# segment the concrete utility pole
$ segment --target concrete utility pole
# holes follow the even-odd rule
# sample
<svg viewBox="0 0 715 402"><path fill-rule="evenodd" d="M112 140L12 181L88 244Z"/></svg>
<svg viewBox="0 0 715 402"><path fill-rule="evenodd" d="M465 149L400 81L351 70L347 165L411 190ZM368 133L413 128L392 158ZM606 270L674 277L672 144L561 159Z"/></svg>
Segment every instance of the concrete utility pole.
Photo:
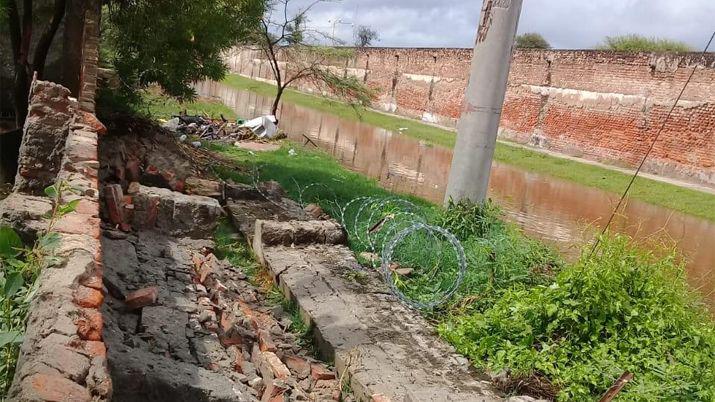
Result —
<svg viewBox="0 0 715 402"><path fill-rule="evenodd" d="M456 201L466 199L476 203L482 202L486 198L490 172L512 54L512 50L523 0L484 0L477 33L464 107L457 126L457 138L445 198L445 204L450 198Z"/></svg>

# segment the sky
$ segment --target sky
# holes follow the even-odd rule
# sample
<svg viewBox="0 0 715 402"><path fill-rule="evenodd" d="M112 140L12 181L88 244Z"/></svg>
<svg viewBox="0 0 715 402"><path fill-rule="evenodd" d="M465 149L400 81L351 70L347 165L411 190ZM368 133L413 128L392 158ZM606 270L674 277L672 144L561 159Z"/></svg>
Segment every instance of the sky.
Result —
<svg viewBox="0 0 715 402"><path fill-rule="evenodd" d="M524 0L519 25L519 33L537 32L543 35L554 48L575 49L593 48L602 42L604 37L630 33L669 38L685 42L695 49L702 49L715 28L715 0ZM316 4L309 13L309 25L329 34L335 29L335 36L349 44L353 43L353 26L366 25L378 32L381 39L372 46L399 47L468 47L472 46L482 0L333 0ZM305 7L311 0L291 0L291 7Z"/></svg>

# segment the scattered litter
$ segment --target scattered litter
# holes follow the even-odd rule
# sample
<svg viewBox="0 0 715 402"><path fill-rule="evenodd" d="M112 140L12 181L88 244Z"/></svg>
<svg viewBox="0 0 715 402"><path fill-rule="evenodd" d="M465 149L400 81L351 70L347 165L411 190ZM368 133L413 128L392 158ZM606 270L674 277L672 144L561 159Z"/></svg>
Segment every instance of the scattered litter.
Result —
<svg viewBox="0 0 715 402"><path fill-rule="evenodd" d="M183 142L194 136L202 140L223 141L231 144L235 144L240 141L253 140L271 140L285 137L284 133L279 131L274 116L262 116L246 122L242 119L238 119L234 122L227 119L222 115L217 119L213 119L206 116L184 114L176 115L164 123L163 127L179 136L179 140Z"/></svg>
<svg viewBox="0 0 715 402"><path fill-rule="evenodd" d="M179 129L181 122L179 118L172 118L162 126L170 131L175 132Z"/></svg>
<svg viewBox="0 0 715 402"><path fill-rule="evenodd" d="M278 132L277 123L276 117L272 115L268 115L255 118L247 121L239 126L241 128L248 128L259 138L267 138L271 139L276 137Z"/></svg>
<svg viewBox="0 0 715 402"><path fill-rule="evenodd" d="M409 129L406 127L401 127L397 129L399 130L397 131L401 132Z"/></svg>
<svg viewBox="0 0 715 402"><path fill-rule="evenodd" d="M200 141L194 141L190 143L192 144L191 145L197 148L200 148L202 144Z"/></svg>
<svg viewBox="0 0 715 402"><path fill-rule="evenodd" d="M297 153L292 147L288 152L289 156L293 156L297 155Z"/></svg>

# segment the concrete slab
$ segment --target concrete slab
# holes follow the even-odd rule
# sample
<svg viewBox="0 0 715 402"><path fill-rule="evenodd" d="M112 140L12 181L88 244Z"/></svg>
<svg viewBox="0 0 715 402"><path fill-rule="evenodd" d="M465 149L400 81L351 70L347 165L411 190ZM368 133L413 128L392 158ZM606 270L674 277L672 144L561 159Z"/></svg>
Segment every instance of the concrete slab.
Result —
<svg viewBox="0 0 715 402"><path fill-rule="evenodd" d="M366 270L360 266L346 246L318 244L300 247L282 246L263 246L261 259L285 294L296 301L305 320L313 326L314 338L322 358L334 360L338 373L347 373L354 396L361 401L370 401L373 394L383 394L395 401L495 401L501 399L485 378L480 377L454 349L438 338L431 325L422 318L419 313L404 306L386 287L376 272Z"/></svg>

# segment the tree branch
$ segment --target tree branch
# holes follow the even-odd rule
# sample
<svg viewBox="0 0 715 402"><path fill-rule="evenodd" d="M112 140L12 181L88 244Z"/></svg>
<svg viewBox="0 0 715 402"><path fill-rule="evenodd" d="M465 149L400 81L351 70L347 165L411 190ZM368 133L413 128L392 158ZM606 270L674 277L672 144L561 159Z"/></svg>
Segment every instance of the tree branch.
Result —
<svg viewBox="0 0 715 402"><path fill-rule="evenodd" d="M33 4L32 0L23 0L23 14L22 21L21 40L19 48L18 57L16 62L26 68L30 65L28 65L29 50L32 37L32 12Z"/></svg>
<svg viewBox="0 0 715 402"><path fill-rule="evenodd" d="M67 0L55 0L54 12L47 27L40 37L35 50L32 62L33 68L38 74L38 78L42 78L42 76L44 71L46 58L53 39L65 14Z"/></svg>
<svg viewBox="0 0 715 402"><path fill-rule="evenodd" d="M14 0L4 0L3 2L6 6L8 15L7 15L13 57L13 61L17 62L19 58L21 37L20 19L16 1Z"/></svg>

